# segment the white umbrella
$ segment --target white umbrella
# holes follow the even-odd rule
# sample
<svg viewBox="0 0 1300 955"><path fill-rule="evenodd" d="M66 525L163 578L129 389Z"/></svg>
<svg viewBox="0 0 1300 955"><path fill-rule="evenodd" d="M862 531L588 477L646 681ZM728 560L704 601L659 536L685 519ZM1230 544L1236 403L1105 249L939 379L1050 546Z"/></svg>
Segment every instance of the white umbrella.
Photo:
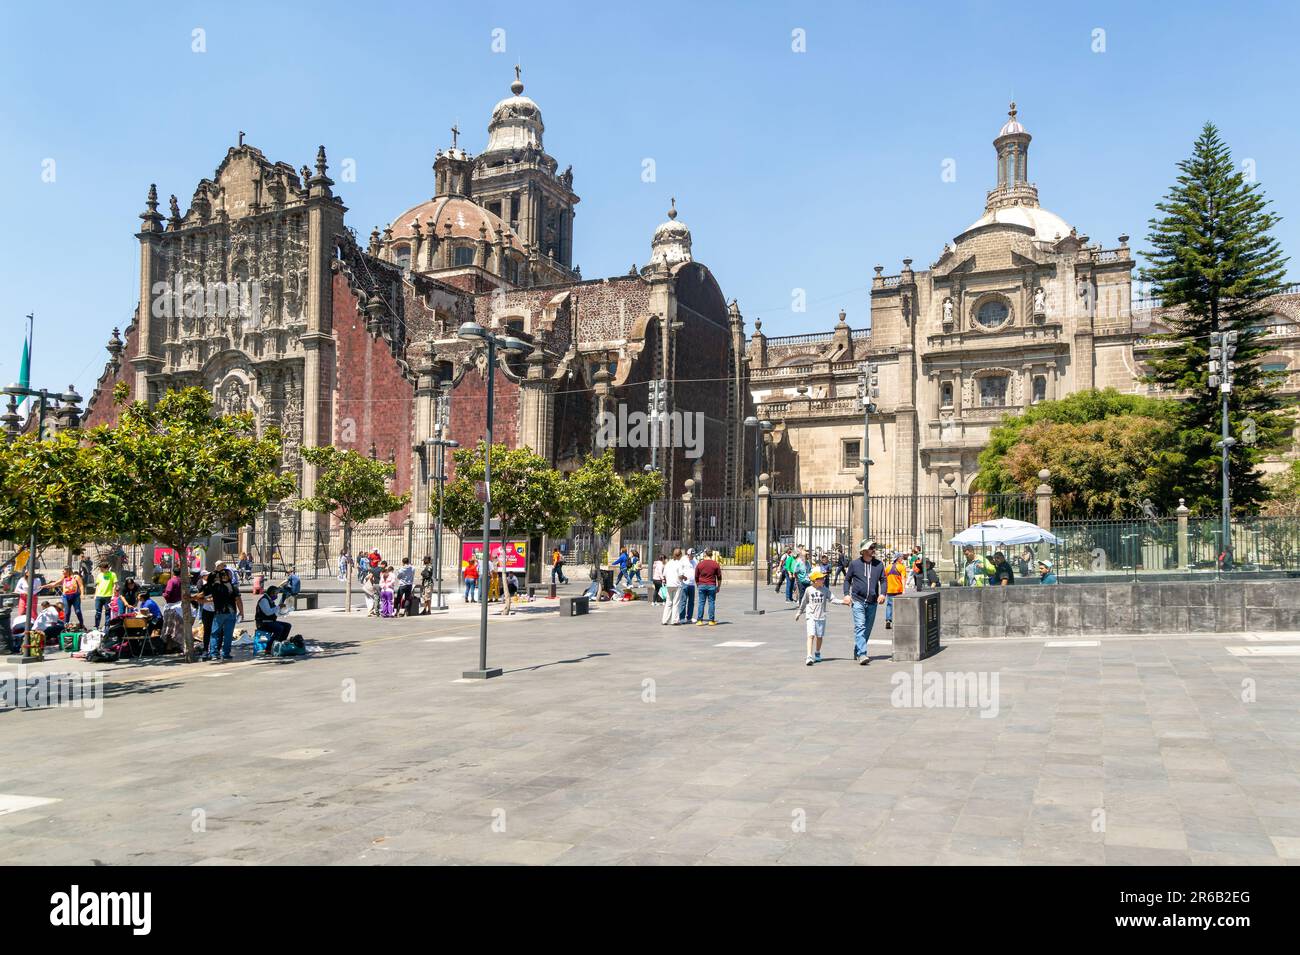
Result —
<svg viewBox="0 0 1300 955"><path fill-rule="evenodd" d="M1016 545L1045 543L1057 545L1061 542L1056 536L1032 523L1006 518L1001 518L978 523L961 532L950 540L951 544L961 546L969 545L982 546L986 544L1007 545Z"/></svg>

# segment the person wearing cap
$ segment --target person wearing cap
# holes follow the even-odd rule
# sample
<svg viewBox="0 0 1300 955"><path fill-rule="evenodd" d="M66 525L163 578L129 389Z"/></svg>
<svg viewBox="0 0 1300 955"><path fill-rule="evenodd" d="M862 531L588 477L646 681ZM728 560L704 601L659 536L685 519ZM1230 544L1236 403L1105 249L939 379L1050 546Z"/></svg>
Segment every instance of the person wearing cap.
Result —
<svg viewBox="0 0 1300 955"><path fill-rule="evenodd" d="M277 614L276 598L279 592L279 587L272 586L267 588L257 603L255 612L256 630L265 631L270 635L266 644L265 655L271 657L273 646L277 642L288 639L291 628L290 624L279 620Z"/></svg>
<svg viewBox="0 0 1300 955"><path fill-rule="evenodd" d="M820 568L809 573L809 586L802 592L796 612L796 622L807 613L806 633L807 639L807 653L805 665L811 666L822 661L821 653L825 632L828 606L834 601L826 584L827 574ZM850 604L850 598L846 594L840 602L846 604Z"/></svg>
<svg viewBox="0 0 1300 955"><path fill-rule="evenodd" d="M1040 584L1055 584L1058 582L1054 569L1054 563L1049 559L1039 560L1037 566Z"/></svg>
<svg viewBox="0 0 1300 955"><path fill-rule="evenodd" d="M908 573L907 562L902 552L891 552L885 566L886 595L885 610L886 630L892 629L893 609L893 598L905 592Z"/></svg>
<svg viewBox="0 0 1300 955"><path fill-rule="evenodd" d="M859 545L859 557L852 561L845 578L845 595L850 598L855 632L854 660L861 665L868 665L867 643L874 625L877 606L885 602L884 585L884 565L876 556L876 542L864 538Z"/></svg>

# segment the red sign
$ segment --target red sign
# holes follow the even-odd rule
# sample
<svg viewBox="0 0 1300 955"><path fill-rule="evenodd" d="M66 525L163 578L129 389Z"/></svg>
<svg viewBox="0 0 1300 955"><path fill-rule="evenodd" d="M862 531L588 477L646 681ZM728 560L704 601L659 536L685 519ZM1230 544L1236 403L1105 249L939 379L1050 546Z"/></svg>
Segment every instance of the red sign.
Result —
<svg viewBox="0 0 1300 955"><path fill-rule="evenodd" d="M527 542L523 540L512 540L504 543L505 566L508 571L524 571L526 567L526 556ZM469 563L482 553L482 541L477 542L462 542L461 567L462 573ZM502 543L498 541L492 541L490 547L490 557L494 564L496 559L502 552Z"/></svg>

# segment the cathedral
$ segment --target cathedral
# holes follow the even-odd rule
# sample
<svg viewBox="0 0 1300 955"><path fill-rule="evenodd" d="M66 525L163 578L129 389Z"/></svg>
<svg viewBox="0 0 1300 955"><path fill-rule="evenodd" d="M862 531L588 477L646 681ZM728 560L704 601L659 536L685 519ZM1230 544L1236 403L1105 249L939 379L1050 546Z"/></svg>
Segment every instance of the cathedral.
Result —
<svg viewBox="0 0 1300 955"><path fill-rule="evenodd" d="M451 145L435 155L431 197L415 202L362 243L346 222L347 208L331 177L324 146L310 167L272 161L240 136L211 176L199 181L184 212L173 194L166 214L152 185L140 221L140 303L123 333L115 328L108 344L109 359L88 403L85 427L115 421L114 386L125 382L133 398L154 401L169 389L195 385L211 392L221 411L251 410L260 427L279 427L284 439L284 467L298 475L301 494L311 495L315 476L298 449L327 443L390 460L396 465L395 492L411 492L411 506L389 518L391 526L429 521L433 459L428 441L440 436L471 447L484 437L487 380L494 375L494 440L512 446L529 446L564 471L594 452L602 411L647 410L651 380L666 380L667 408L702 421L705 455L688 457L682 448L656 448L667 495L736 496L747 486L742 421L751 406L746 381L746 338L739 308L726 300L712 271L693 257L691 233L673 206L651 237L646 265L608 278L584 279L574 261L575 175L545 151L542 111L526 94L517 70L510 92L492 111L483 152L470 154L453 126ZM485 346L456 336L466 321L524 341L527 353L499 354L489 369ZM275 540L297 513L287 501L257 529ZM650 448L619 447L619 468L641 468L650 460Z"/></svg>
<svg viewBox="0 0 1300 955"><path fill-rule="evenodd" d="M773 489L806 492L862 492L862 458L869 458L868 494L908 499L935 495L948 488L969 492L991 432L1005 416L1084 389L1113 387L1125 393L1158 394L1144 379L1145 361L1160 344L1149 337L1166 329L1159 304L1132 298L1134 259L1127 234L1107 249L1040 204L1038 188L1028 179L1030 135L1013 104L994 141L996 178L981 215L943 247L928 268L914 269L912 258L903 259L900 274L888 275L877 265L870 281L870 329L852 329L843 310L831 331L784 337L765 337L757 320L748 346L750 385L761 416L774 421ZM1300 294L1293 288L1273 299L1265 330L1280 346L1266 367L1289 372L1285 393L1300 395ZM876 384L868 430L857 398L859 372L867 364ZM924 526L899 528L900 535L923 534Z"/></svg>

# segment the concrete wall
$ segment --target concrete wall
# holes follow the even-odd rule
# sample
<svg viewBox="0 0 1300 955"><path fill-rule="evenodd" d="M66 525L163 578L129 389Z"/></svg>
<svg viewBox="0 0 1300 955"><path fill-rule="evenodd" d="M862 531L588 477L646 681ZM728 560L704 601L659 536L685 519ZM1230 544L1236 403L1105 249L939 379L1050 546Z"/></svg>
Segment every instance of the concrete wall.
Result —
<svg viewBox="0 0 1300 955"><path fill-rule="evenodd" d="M1300 580L1280 579L1273 580L1220 582L1216 581L1038 585L974 588L944 588L941 592L941 638L1018 637L1088 637L1105 634L1187 633L1300 630Z"/></svg>

